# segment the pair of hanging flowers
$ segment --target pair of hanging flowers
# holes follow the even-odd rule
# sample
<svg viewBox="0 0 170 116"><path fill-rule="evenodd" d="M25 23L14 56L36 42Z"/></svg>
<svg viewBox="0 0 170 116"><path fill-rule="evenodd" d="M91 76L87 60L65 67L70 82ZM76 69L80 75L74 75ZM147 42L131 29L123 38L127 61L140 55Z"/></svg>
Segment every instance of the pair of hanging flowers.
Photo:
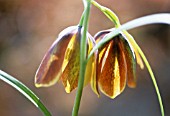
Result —
<svg viewBox="0 0 170 116"><path fill-rule="evenodd" d="M116 35L118 36L113 37L108 41L102 45L99 49L94 52L92 56L88 59L85 71L84 84L85 87L89 82L93 91L99 96L99 90L104 94L110 98L114 98L120 94L124 89L127 83L128 86L132 88L136 87L136 59L138 63L143 69L143 64L137 49L133 44L133 42L129 39L133 37L125 31ZM61 32L56 40L52 45L45 55L37 71L35 78L35 83L36 87L47 87L53 85L60 80L61 80L64 86L67 93L69 93L73 90L78 86L78 82L80 69L80 42L82 37L83 29L85 29L81 26L72 26L65 29ZM111 32L115 29L104 30L99 32L93 37L86 31L86 40L87 48L86 57L87 57L95 45ZM120 25L118 19L114 13L112 16L117 18L116 26ZM99 4L93 1L95 6L99 6ZM106 9L105 11L111 11ZM98 7L101 8L102 6Z"/></svg>
<svg viewBox="0 0 170 116"><path fill-rule="evenodd" d="M109 9L99 4L93 0L83 0L84 4L84 11L82 17L78 26L72 26L65 29L61 32L56 40L49 49L45 55L36 73L35 79L35 83L36 87L47 87L53 85L60 80L61 80L65 88L65 91L68 93L77 88L76 99L73 108L72 116L77 116L78 114L81 98L83 87L90 83L93 91L99 96L99 90L104 94L109 97L113 99L121 93L125 89L126 84L132 88L136 87L136 64L139 64L142 70L144 67L143 62L144 62L153 82L158 99L162 116L164 116L164 110L162 101L158 86L155 78L151 68L144 54L138 45L130 34L126 30L145 25L158 23L165 24L170 24L170 14L168 13L155 14L139 18L128 22L122 25L120 25L118 17ZM93 37L88 33L88 23L90 8L91 3L99 9L115 24L115 28L101 31L99 32ZM37 96L27 87L15 78L0 70L0 79L12 86L17 90L25 96L37 107L43 112L45 116L51 116L51 114L41 102Z"/></svg>
<svg viewBox="0 0 170 116"><path fill-rule="evenodd" d="M77 116L79 108L82 91L83 87L90 83L93 91L99 96L99 90L104 94L109 97L113 99L119 95L125 89L126 84L131 88L135 88L137 79L136 78L136 64L139 64L142 70L144 67L143 60L149 72L152 80L155 87L158 98L160 105L162 116L164 116L164 111L162 102L158 87L153 73L151 68L145 56L142 51L133 38L126 30L147 24L160 23L170 24L169 20L166 17L170 18L169 14L161 14L150 16L133 21L128 24L121 26L118 18L111 10L99 4L93 0L83 0L85 9L83 13L82 17L78 26L72 26L65 29L61 32L55 41L51 46L45 55L36 73L35 79L35 83L36 87L47 87L53 85L61 79L67 93L69 93L78 87L76 98L73 110L73 116ZM94 35L94 38L88 33L87 28L91 3L98 8L115 24L115 28L110 29L101 31ZM161 19L160 17L165 17Z"/></svg>
<svg viewBox="0 0 170 116"><path fill-rule="evenodd" d="M136 54L138 54L135 47L131 44L127 37L124 33L120 33L120 34L114 37L109 41L99 48L98 51L94 52L93 56L88 60L85 72L85 76L84 87L90 82L93 91L99 96L98 87L101 92L111 98L114 98L121 93L124 89L127 83L129 87L134 88L136 85ZM82 33L83 28L80 26L72 26L63 30L47 52L42 61L36 75L35 82L37 87L46 86L50 86L61 80L64 86L67 93L69 93L78 86L78 82L80 67L80 44ZM96 42L100 41L112 30L105 30L98 33L93 38L88 32L86 37L87 45L87 56L93 48Z"/></svg>

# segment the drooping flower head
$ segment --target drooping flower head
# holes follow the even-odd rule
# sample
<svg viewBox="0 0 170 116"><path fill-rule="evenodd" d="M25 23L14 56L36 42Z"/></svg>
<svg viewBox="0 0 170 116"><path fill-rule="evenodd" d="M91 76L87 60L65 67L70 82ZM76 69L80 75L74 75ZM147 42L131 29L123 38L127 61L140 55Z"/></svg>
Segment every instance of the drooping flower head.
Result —
<svg viewBox="0 0 170 116"><path fill-rule="evenodd" d="M86 68L85 76L84 85L87 85L90 81L93 92L94 91L99 97L99 93L98 89L107 96L111 98L114 98L120 94L124 89L127 83L129 87L135 88L136 84L136 60L135 55L137 56L135 50L128 39L126 34L122 33L115 37L114 37L100 48L93 55L88 61ZM82 27L77 26L73 26L67 28L61 32L56 40L52 45L45 55L37 71L35 78L35 83L36 87L46 87L50 86L54 84L59 80L61 80L64 86L67 93L69 93L78 86L78 82L80 66L80 42L82 30ZM87 37L87 55L89 54L95 44L93 38L88 32ZM109 33L112 30L104 30L97 33L94 37L97 42L103 39L105 35Z"/></svg>
<svg viewBox="0 0 170 116"><path fill-rule="evenodd" d="M72 26L67 28L61 32L56 40L52 45L45 55L36 73L35 79L35 83L36 87L45 87L50 86L54 84L59 80L62 80L62 82L64 86L67 93L69 93L74 89L76 88L78 83L79 73L80 65L79 67L80 61L80 42L82 30L82 27L78 26ZM86 70L85 77L84 85L86 85L90 80L93 74L94 74L92 68L94 67L93 60L91 60L95 57L92 57L87 64ZM88 32L87 37L87 45L88 43L87 50L88 54L94 45L94 41Z"/></svg>
<svg viewBox="0 0 170 116"><path fill-rule="evenodd" d="M120 94L124 89L126 85L126 82L129 87L134 88L136 85L136 61L135 52L133 47L129 40L128 40L126 35L122 33L120 33L120 34L113 38L102 46L98 51L97 66L97 80L100 91L110 98L114 98ZM103 39L105 35L109 33L112 30L103 30L105 31L101 31L94 36L96 37L94 37L97 42Z"/></svg>

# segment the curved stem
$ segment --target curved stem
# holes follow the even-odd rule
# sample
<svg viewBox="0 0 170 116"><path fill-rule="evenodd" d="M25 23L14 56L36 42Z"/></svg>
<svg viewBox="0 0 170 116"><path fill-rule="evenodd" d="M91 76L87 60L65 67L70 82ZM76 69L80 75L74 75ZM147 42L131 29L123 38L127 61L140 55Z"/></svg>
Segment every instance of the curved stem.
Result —
<svg viewBox="0 0 170 116"><path fill-rule="evenodd" d="M22 83L10 75L0 70L0 79L7 83L13 87L21 93L28 99L37 107L41 110L44 115L45 116L51 116L50 112L47 110L47 109L35 94L27 87Z"/></svg>
<svg viewBox="0 0 170 116"><path fill-rule="evenodd" d="M97 1L92 0L91 3L105 14L115 25L116 29L117 28L120 26L120 22L119 19L113 11L108 8L103 6L96 2Z"/></svg>
<svg viewBox="0 0 170 116"><path fill-rule="evenodd" d="M164 109L162 100L160 92L155 78L154 74L148 61L140 47L138 46L136 42L132 39L133 42L136 47L144 62L147 68L152 80L153 84L155 88L159 103L161 111L162 116L164 116Z"/></svg>
<svg viewBox="0 0 170 116"><path fill-rule="evenodd" d="M86 53L87 49L86 42L86 37L87 33L88 25L90 10L90 4L91 6L90 0L86 0L88 1L84 1L85 11L84 13L83 26L84 27L81 39L80 50L80 71L79 75L78 86L75 100L73 109L72 114L72 116L78 116L79 106L80 108L80 103L82 95L83 88L84 84L84 80L86 67Z"/></svg>
<svg viewBox="0 0 170 116"><path fill-rule="evenodd" d="M81 26L83 26L84 16L85 13L83 11L81 18L79 22L79 26L83 27Z"/></svg>

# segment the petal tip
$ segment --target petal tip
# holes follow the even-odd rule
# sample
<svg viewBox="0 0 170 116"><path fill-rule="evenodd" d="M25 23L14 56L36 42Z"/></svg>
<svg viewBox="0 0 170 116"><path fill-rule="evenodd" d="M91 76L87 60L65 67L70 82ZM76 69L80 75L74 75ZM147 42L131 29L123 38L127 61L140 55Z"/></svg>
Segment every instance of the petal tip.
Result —
<svg viewBox="0 0 170 116"><path fill-rule="evenodd" d="M97 97L100 98L100 94L98 93L97 92Z"/></svg>
<svg viewBox="0 0 170 116"><path fill-rule="evenodd" d="M35 80L34 81L35 87L39 88L40 86L41 88L41 84L39 84L37 77L37 76L35 76Z"/></svg>
<svg viewBox="0 0 170 116"><path fill-rule="evenodd" d="M144 69L144 65L142 64L140 64L140 68L143 70Z"/></svg>
<svg viewBox="0 0 170 116"><path fill-rule="evenodd" d="M40 84L35 83L35 87L39 88L43 86Z"/></svg>
<svg viewBox="0 0 170 116"><path fill-rule="evenodd" d="M98 90L93 90L93 91L97 96L99 99L100 95L99 93Z"/></svg>
<svg viewBox="0 0 170 116"><path fill-rule="evenodd" d="M65 88L66 93L70 93L71 92L70 85L69 81L67 79L67 84Z"/></svg>
<svg viewBox="0 0 170 116"><path fill-rule="evenodd" d="M132 88L136 88L136 83L128 83L128 87Z"/></svg>

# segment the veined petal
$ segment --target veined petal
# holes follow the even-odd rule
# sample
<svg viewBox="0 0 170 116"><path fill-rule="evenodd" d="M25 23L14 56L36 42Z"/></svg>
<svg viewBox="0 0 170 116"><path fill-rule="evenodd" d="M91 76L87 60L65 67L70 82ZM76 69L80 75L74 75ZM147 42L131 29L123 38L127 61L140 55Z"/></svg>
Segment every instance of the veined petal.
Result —
<svg viewBox="0 0 170 116"><path fill-rule="evenodd" d="M63 84L65 88L65 90L68 94L69 93L74 89L77 87L78 83L79 72L80 68L79 63L80 65L80 47L81 29L79 28L78 32L73 36L72 37L69 43L66 51L64 57L65 55L64 59L63 66L61 66L65 68L62 68L62 73L63 71L61 78Z"/></svg>
<svg viewBox="0 0 170 116"><path fill-rule="evenodd" d="M97 51L94 55L94 56L91 57L90 60L93 60L92 65L92 71L91 82L90 80L91 84L90 82L91 86L91 87L94 93L98 95L99 98L98 84L98 75L96 74L97 72L97 68L98 70L97 65Z"/></svg>
<svg viewBox="0 0 170 116"><path fill-rule="evenodd" d="M125 58L125 56L123 52L123 49L120 43L120 39L118 35L117 37L113 38L110 42L105 45L106 48L99 64L98 71L99 77L98 81L101 92L105 94L105 95L111 97L109 98L114 98L121 93L124 89L126 84L127 68Z"/></svg>
<svg viewBox="0 0 170 116"><path fill-rule="evenodd" d="M68 45L67 49L65 53L64 61L62 67L62 73L63 71L61 78L64 86L67 93L69 93L78 86L79 73L80 67L80 47L81 31L81 27L79 27L79 29L76 35L72 37ZM85 77L84 82L84 86L85 86L89 83L92 76L92 72L93 68L92 64L93 62L93 58L89 60L86 67ZM93 46L94 46L92 40L88 37L91 35L88 35L87 43L88 45L88 50L87 52L89 53Z"/></svg>
<svg viewBox="0 0 170 116"><path fill-rule="evenodd" d="M94 38L97 44L106 34L107 34L111 31L109 30L102 30L104 31L100 31L96 34L95 34ZM103 52L104 53L106 48L104 44L101 48L99 48L98 52L99 50L98 54L99 53L98 58L97 62L98 61L97 65L100 61L102 56L103 56ZM107 43L106 42L106 44L107 44Z"/></svg>
<svg viewBox="0 0 170 116"><path fill-rule="evenodd" d="M104 53L105 53L106 47L103 47L101 48L97 51L94 53L94 57L92 55L91 59L94 58L93 66L93 71L92 69L93 73L92 71L93 74L91 75L93 75L91 79L91 87L95 94L96 93L98 96L99 98L98 83L98 78L100 74L98 70L100 70L100 66L101 67L99 62L100 62L101 59ZM106 34L110 32L110 30L104 30L102 31L101 31L96 34L95 34L94 38L96 42L96 43L100 41Z"/></svg>
<svg viewBox="0 0 170 116"><path fill-rule="evenodd" d="M95 56L93 55L89 60L87 63L86 68L86 70L84 82L84 86L88 84L90 81L93 75L95 66L93 64L95 60ZM92 36L88 33L87 36L88 37L87 42L87 53L88 55L94 46L95 44L95 42Z"/></svg>
<svg viewBox="0 0 170 116"><path fill-rule="evenodd" d="M62 73L62 71L61 69L64 58L64 56L66 49L74 31L77 27L76 26L72 26L72 27L67 28L61 32L63 34L60 34L58 38L56 40L52 45L45 55L36 73L35 78L35 85L36 87L40 87L44 86L44 87L53 85L54 84L58 81Z"/></svg>
<svg viewBox="0 0 170 116"><path fill-rule="evenodd" d="M122 51L124 51L127 67L127 80L128 80L127 82L128 86L133 88L136 87L136 63L135 54L131 45L128 40L125 36L121 35L120 37L121 41L120 43L124 50Z"/></svg>
<svg viewBox="0 0 170 116"><path fill-rule="evenodd" d="M91 87L95 94L97 94L99 98L98 84L97 81L98 79L96 74L97 68L97 52L99 51L96 51L89 60L87 64L86 71L86 78L92 77L90 79L90 81ZM88 44L88 55L94 46L95 44L95 42L94 38L89 35ZM85 82L88 83L88 81Z"/></svg>
<svg viewBox="0 0 170 116"><path fill-rule="evenodd" d="M132 50L133 48L136 56L137 63L139 64L139 65L141 69L144 69L144 65L141 57L136 47L135 48L135 43L130 39L134 39L128 32L124 31L123 30L123 35L124 33L127 39L128 39L130 44L132 45Z"/></svg>

